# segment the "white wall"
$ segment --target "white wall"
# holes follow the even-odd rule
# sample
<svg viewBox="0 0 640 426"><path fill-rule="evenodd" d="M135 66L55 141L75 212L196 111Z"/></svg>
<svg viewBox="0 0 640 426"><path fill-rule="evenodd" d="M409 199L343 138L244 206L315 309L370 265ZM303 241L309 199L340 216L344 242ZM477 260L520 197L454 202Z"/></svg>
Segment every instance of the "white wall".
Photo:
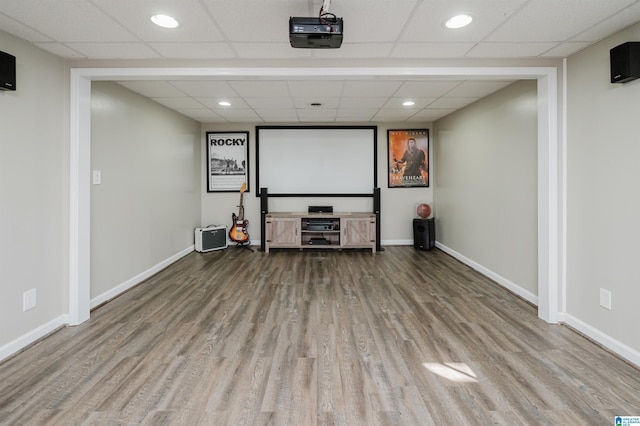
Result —
<svg viewBox="0 0 640 426"><path fill-rule="evenodd" d="M193 230L200 222L200 144L200 123L177 113L112 82L93 82L91 100L91 167L101 172L102 184L91 186L91 300L113 294L114 289L141 273L194 245Z"/></svg>
<svg viewBox="0 0 640 426"><path fill-rule="evenodd" d="M381 241L383 245L404 244L413 244L412 220L414 216L415 203L432 202L434 184L433 161L430 166L430 188L388 188L387 177L387 129L430 129L429 125L412 125L392 123L366 123L378 126L377 143L378 183L381 193ZM202 131L202 156L206 156L205 136L207 131L249 131L250 192L244 195L245 219L249 220L248 232L253 243L258 244L260 237L260 200L256 195L259 190L255 188L256 167L255 146L255 127L258 123L228 124L204 124ZM269 211L306 211L309 205L333 205L335 211L373 211L373 202L371 198L358 198L338 197L334 198L318 197L286 197L275 197L269 199ZM213 224L232 226L231 215L236 212L240 193L207 193L205 163L203 160L201 177L202 181L202 226ZM430 141L430 151L433 152L433 142ZM349 123L353 125L361 125L364 123Z"/></svg>
<svg viewBox="0 0 640 426"><path fill-rule="evenodd" d="M68 216L67 172L68 164L65 133L67 119L65 101L68 91L63 60L34 47L30 44L0 31L0 49L17 57L17 92L0 92L0 359L27 342L64 323L64 314L67 310ZM36 308L23 312L23 292L36 289Z"/></svg>
<svg viewBox="0 0 640 426"><path fill-rule="evenodd" d="M436 232L438 243L450 251L480 265L511 285L516 285L518 293L533 301L538 294L537 255L537 107L536 81L529 80L516 83L434 123L435 133L434 147L437 185L435 190Z"/></svg>
<svg viewBox="0 0 640 426"><path fill-rule="evenodd" d="M638 266L640 231L640 169L637 162L640 157L640 121L637 116L640 109L640 80L622 84L610 84L609 49L628 41L640 41L640 23L573 56L568 60L567 177L567 322L600 341L632 354L633 359L640 365L640 333L638 329L638 302L640 298L640 270ZM601 287L612 292L612 311L599 307L599 293Z"/></svg>

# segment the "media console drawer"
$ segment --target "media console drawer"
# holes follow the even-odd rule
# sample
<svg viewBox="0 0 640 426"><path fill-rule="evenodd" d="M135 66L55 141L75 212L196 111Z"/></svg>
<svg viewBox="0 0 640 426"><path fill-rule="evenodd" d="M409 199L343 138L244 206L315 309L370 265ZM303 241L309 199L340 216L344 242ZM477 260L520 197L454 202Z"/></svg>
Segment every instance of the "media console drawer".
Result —
<svg viewBox="0 0 640 426"><path fill-rule="evenodd" d="M268 253L272 248L325 249L341 249L356 248L371 249L375 254L376 248L376 215L369 213L295 213L283 212L281 213L270 213L265 216L265 252Z"/></svg>

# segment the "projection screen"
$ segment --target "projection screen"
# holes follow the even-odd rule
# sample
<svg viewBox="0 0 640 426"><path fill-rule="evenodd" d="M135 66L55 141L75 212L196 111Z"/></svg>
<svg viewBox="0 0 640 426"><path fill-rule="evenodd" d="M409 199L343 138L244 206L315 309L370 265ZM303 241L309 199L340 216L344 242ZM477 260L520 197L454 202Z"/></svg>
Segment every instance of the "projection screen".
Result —
<svg viewBox="0 0 640 426"><path fill-rule="evenodd" d="M305 126L300 127L280 126L256 126L257 195L262 187L268 189L269 196L371 196L373 188L377 186L376 165L377 126L327 126L323 127Z"/></svg>

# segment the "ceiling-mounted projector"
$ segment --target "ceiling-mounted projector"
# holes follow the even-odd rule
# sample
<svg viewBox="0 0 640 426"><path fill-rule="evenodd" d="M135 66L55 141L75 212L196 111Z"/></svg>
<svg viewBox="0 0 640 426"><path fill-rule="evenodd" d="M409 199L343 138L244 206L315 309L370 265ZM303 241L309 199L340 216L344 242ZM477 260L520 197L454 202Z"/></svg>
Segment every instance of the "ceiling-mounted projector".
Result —
<svg viewBox="0 0 640 426"><path fill-rule="evenodd" d="M295 48L338 48L341 46L343 37L343 19L333 17L290 17L289 25L291 46Z"/></svg>

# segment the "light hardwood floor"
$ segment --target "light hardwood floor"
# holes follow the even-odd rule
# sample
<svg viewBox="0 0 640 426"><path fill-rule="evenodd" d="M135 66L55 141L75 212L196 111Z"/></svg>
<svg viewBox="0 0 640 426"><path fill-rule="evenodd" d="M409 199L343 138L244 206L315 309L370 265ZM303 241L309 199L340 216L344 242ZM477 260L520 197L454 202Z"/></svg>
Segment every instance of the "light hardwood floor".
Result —
<svg viewBox="0 0 640 426"><path fill-rule="evenodd" d="M236 424L453 425L613 425L615 415L640 415L640 371L564 326L548 324L538 319L534 307L440 251L416 251L411 247L388 247L381 253L275 251L269 254L229 248L223 251L190 254L137 287L93 311L89 321L77 327L64 328L0 365L0 424L21 425L127 424L218 425Z"/></svg>

